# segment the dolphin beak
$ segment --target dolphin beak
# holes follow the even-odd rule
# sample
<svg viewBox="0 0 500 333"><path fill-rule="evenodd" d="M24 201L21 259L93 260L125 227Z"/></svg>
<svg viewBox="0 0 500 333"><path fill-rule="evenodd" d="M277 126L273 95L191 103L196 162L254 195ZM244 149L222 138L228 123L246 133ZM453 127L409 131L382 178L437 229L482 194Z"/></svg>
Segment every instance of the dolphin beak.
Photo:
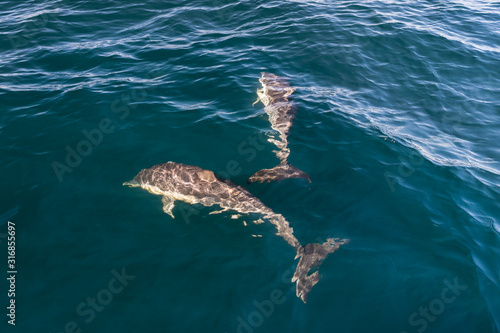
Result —
<svg viewBox="0 0 500 333"><path fill-rule="evenodd" d="M135 179L128 181L123 183L123 186L136 187L140 185Z"/></svg>

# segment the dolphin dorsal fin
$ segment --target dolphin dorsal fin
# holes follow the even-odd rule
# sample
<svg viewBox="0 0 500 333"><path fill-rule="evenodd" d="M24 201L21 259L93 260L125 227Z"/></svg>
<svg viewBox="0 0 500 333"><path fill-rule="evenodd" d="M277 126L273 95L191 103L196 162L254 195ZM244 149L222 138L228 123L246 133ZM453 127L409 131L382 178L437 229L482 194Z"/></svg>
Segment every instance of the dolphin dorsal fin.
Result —
<svg viewBox="0 0 500 333"><path fill-rule="evenodd" d="M208 170L201 170L203 171L199 171L198 174L199 178L205 181L209 181L212 182L216 180L216 178L213 172Z"/></svg>

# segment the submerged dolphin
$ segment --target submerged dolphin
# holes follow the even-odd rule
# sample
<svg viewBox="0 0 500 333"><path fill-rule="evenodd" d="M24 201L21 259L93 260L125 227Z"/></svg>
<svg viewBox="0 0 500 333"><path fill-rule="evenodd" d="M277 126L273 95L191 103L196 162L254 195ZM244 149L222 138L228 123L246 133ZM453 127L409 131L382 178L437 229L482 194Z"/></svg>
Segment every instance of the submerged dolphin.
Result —
<svg viewBox="0 0 500 333"><path fill-rule="evenodd" d="M293 234L293 230L283 216L274 212L245 189L229 181L218 178L212 171L204 170L199 167L180 164L172 162L168 162L144 169L130 181L122 184L133 187L140 187L154 194L163 195L163 210L174 218L172 211L176 200L182 201L193 204L199 203L205 206L219 205L224 211L231 210L241 213L255 213L260 214L277 228L277 234L295 249L296 253L295 259L300 259L291 282L296 282L296 295L305 303L310 290L318 281L320 277L318 271L308 275L309 271L315 267L319 267L326 256L338 249L340 245L348 243L349 239L328 239L324 244L309 244L303 247Z"/></svg>
<svg viewBox="0 0 500 333"><path fill-rule="evenodd" d="M280 140L270 139L269 141L276 145L279 150L274 152L281 162L278 166L271 169L263 169L257 172L249 178L248 183L257 182L268 182L277 180L280 181L287 178L302 178L310 180L308 174L289 164L287 160L290 153L287 140L297 109L293 102L287 99L296 89L291 87L286 79L270 73L263 72L259 80L262 85L262 89L257 90L258 99L254 104L260 101L265 105L265 112L268 114L272 129L278 132Z"/></svg>

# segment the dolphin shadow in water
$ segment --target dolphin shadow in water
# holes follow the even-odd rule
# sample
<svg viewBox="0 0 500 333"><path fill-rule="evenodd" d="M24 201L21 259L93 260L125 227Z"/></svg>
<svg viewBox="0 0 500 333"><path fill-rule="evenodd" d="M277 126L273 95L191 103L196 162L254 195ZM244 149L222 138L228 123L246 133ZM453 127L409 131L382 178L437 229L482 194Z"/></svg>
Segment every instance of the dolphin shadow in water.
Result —
<svg viewBox="0 0 500 333"><path fill-rule="evenodd" d="M318 271L308 275L310 270L321 265L326 256L338 249L340 245L349 243L349 239L337 239L331 238L322 244L315 243L302 246L293 234L293 230L283 216L274 212L244 188L235 184L228 180L220 179L211 171L202 169L196 166L191 166L172 162L168 162L144 169L130 181L122 185L134 187L140 187L154 194L162 195L163 210L174 219L172 211L176 200L182 201L192 204L201 204L205 206L219 205L224 212L230 210L245 214L257 213L276 227L278 236L282 237L285 241L295 249L296 254L295 259L300 259L291 282L296 282L296 295L305 303L310 290L318 281L320 277Z"/></svg>
<svg viewBox="0 0 500 333"><path fill-rule="evenodd" d="M289 178L300 178L307 179L310 183L310 179L308 174L289 164L287 161L290 151L288 147L288 135L297 111L297 107L287 98L297 89L290 86L287 80L274 74L263 72L259 80L263 87L257 90L258 99L254 104L260 101L265 105L264 111L268 114L272 129L279 133L279 140L275 139L269 139L270 142L276 145L279 150L275 151L276 155L280 160L280 164L272 169L263 169L257 172L248 179L247 183L279 181Z"/></svg>

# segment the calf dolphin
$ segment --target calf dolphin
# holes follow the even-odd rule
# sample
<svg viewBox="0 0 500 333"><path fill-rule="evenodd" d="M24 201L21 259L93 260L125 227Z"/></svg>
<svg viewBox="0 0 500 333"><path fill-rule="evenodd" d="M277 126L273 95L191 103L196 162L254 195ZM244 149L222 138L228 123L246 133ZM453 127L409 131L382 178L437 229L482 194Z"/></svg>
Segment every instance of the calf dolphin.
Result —
<svg viewBox="0 0 500 333"><path fill-rule="evenodd" d="M302 178L310 180L308 174L289 164L287 161L290 151L288 147L288 139L289 131L293 123L297 109L293 102L287 99L296 89L290 86L287 80L274 74L263 72L259 80L262 85L262 89L257 90L258 99L254 104L260 101L265 105L265 112L268 114L272 129L278 132L280 140L274 139L268 140L277 146L279 150L275 151L277 156L281 161L279 165L271 169L263 169L257 172L249 178L248 183L257 182L268 182L277 180L280 181L287 178Z"/></svg>
<svg viewBox="0 0 500 333"><path fill-rule="evenodd" d="M142 170L130 181L122 185L134 187L140 187L154 194L162 195L163 210L174 218L172 211L176 200L182 201L192 204L201 204L205 206L219 205L224 212L230 210L245 214L254 213L260 214L263 218L273 224L277 230L277 235L281 236L285 241L295 249L296 253L295 259L300 258L298 265L291 281L296 283L296 295L305 303L310 290L318 281L320 277L318 271L308 275L309 271L315 267L319 267L326 256L338 249L340 245L348 243L349 239L337 239L331 238L322 244L309 244L302 247L293 234L293 230L283 216L274 212L244 188L229 181L218 178L213 172L196 166L191 166L172 162L168 162Z"/></svg>

